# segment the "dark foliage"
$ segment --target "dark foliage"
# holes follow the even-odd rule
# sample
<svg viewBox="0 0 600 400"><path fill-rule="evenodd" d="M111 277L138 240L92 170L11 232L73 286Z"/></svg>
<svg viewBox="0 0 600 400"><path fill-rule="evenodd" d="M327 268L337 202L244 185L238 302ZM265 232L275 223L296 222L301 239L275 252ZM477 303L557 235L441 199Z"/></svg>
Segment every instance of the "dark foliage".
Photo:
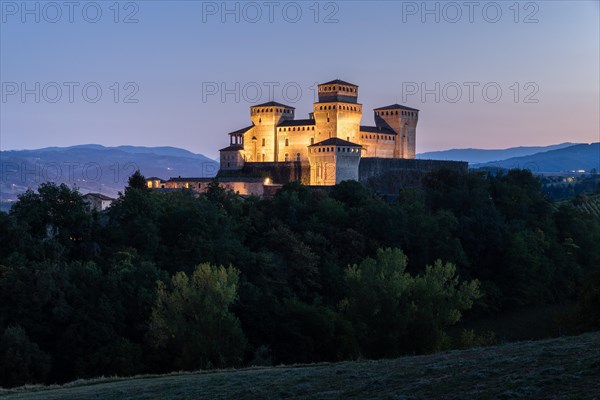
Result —
<svg viewBox="0 0 600 400"><path fill-rule="evenodd" d="M556 208L545 198L540 181L528 172L516 170L503 174L440 172L427 176L421 189L404 189L393 203L384 200L356 182L344 182L328 192L308 188L296 183L287 184L271 199L243 199L214 185L199 198L190 191L163 193L148 190L140 173L133 174L125 191L107 212L90 211L78 192L63 185L42 184L36 192L26 191L8 214L0 214L0 385L11 386L35 382L58 382L101 375L126 375L182 369L344 360L359 357L393 357L401 354L430 352L449 347L446 328L457 321L464 312L477 316L574 299L581 293L578 321L596 321L580 329L597 327L597 269L600 264L600 222L567 204Z"/></svg>

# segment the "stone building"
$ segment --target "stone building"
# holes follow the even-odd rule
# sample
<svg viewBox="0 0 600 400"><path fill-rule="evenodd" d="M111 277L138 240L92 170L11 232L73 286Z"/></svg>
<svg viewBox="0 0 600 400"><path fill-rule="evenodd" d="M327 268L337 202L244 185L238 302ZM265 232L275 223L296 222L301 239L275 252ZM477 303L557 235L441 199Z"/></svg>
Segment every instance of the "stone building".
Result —
<svg viewBox="0 0 600 400"><path fill-rule="evenodd" d="M318 102L313 104L313 110L308 119L295 119L295 108L276 102L270 102L250 107L251 126L229 133L229 146L220 150L221 171L226 172L242 171L246 165L257 167L254 163L297 163L308 166L309 174L301 180L310 185L331 185L347 179L359 180L359 164L361 158L381 158L414 159L416 147L416 131L419 110L396 104L374 110L375 126L361 126L363 108L358 102L358 86L341 80L335 80L318 85Z"/></svg>
<svg viewBox="0 0 600 400"><path fill-rule="evenodd" d="M216 182L222 187L244 195L272 196L285 182L297 181L310 186L332 186L346 180L355 180L375 189L378 193L394 195L404 186L418 186L422 178L428 173L440 169L467 170L467 163L452 161L426 160L416 159L416 131L420 110L396 104L374 109L375 126L361 125L363 111L362 104L358 103L358 86L341 80L336 80L318 85L318 99L307 119L295 119L295 108L276 102L270 102L250 107L251 125L229 133L229 146L220 150L220 171L216 178L172 178L168 180L149 178L147 184L149 188L161 190L190 189L197 193L205 192L211 182Z"/></svg>
<svg viewBox="0 0 600 400"><path fill-rule="evenodd" d="M99 193L89 193L82 196L83 200L91 207L89 208L99 211L103 211L110 207L112 203L115 199Z"/></svg>

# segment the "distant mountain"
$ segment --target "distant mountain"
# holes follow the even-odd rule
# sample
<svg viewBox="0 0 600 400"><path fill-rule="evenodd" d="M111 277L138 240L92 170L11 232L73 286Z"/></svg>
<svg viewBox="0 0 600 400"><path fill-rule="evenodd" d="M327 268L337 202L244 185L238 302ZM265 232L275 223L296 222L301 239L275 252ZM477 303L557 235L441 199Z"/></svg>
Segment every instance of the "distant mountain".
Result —
<svg viewBox="0 0 600 400"><path fill-rule="evenodd" d="M454 149L442 151L429 152L418 154L417 159L449 160L464 161L471 163L485 163L517 157L527 156L542 152L561 149L575 145L576 143L565 142L560 144L547 146L517 147L494 150L468 148L470 149Z"/></svg>
<svg viewBox="0 0 600 400"><path fill-rule="evenodd" d="M157 147L132 146L126 145L111 147L107 147L96 144L85 144L83 145L79 145L67 147L49 147L36 150L34 151L63 151L81 149L110 150L118 150L129 153L138 154L151 154L169 156L194 158L203 161L215 161L201 154L196 154L184 149L169 146Z"/></svg>
<svg viewBox="0 0 600 400"><path fill-rule="evenodd" d="M504 160L470 165L471 168L505 168L510 169L517 168L528 169L535 173L538 172L558 172L583 170L587 172L593 169L600 171L600 143L593 143L591 144L579 144L560 149L542 152L522 157L515 157Z"/></svg>
<svg viewBox="0 0 600 400"><path fill-rule="evenodd" d="M14 201L19 194L30 188L35 189L42 182L51 181L78 187L82 193L97 192L114 197L123 190L129 176L138 168L146 177L154 176L165 179L178 176L195 177L211 177L216 175L219 167L217 162L205 156L174 147L144 147L130 146L106 147L99 145L92 144L67 147L52 147L34 150L0 151L0 158L2 177L0 181L0 201Z"/></svg>

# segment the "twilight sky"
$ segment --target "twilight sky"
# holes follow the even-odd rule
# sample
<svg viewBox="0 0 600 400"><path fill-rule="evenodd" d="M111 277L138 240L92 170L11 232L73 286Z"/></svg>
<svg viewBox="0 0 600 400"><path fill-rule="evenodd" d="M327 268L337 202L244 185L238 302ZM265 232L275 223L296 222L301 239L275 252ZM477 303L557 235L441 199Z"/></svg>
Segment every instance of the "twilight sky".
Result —
<svg viewBox="0 0 600 400"><path fill-rule="evenodd" d="M417 152L466 147L489 148L600 141L600 7L598 1L440 2L380 1L294 2L280 1L235 2L169 1L25 2L0 0L0 80L3 88L0 103L0 150L96 143L108 145L178 146L216 159L219 149L228 145L227 133L249 125L249 105L274 100L296 106L296 118L306 118L314 100L313 84L339 78L359 85L359 102L364 104L363 125L373 125L373 108L398 103L421 109L417 138Z"/></svg>

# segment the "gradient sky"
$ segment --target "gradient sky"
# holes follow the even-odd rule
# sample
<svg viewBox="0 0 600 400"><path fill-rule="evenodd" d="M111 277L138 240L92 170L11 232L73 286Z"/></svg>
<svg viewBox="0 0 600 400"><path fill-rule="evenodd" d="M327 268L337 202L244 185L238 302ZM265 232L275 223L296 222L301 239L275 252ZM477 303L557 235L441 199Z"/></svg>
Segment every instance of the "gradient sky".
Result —
<svg viewBox="0 0 600 400"><path fill-rule="evenodd" d="M274 2L273 22L263 1L255 2L263 14L255 23L256 7L228 1L227 8L239 7L239 23L234 13L222 16L222 2L180 1L139 1L118 3L119 15L115 16L114 1L76 2L71 23L68 8L61 6L61 16L46 2L26 1L29 9L39 8L39 22L23 8L23 2L0 1L0 79L3 93L0 102L0 150L95 143L112 145L176 146L217 158L219 149L229 144L226 133L249 125L249 105L271 100L289 103L297 108L296 118L305 118L313 106L312 84L339 78L359 85L359 102L365 105L362 125L373 125L373 108L399 102L421 110L417 139L417 152L456 148L501 148L523 145L546 145L568 141L587 142L600 141L600 37L598 1L549 1L527 2L476 2L472 21L464 1L455 2L463 13L459 18L448 2L427 2L428 9L439 9L439 23L434 13L422 15L423 2L345 1L317 3L319 14L315 23L315 2ZM222 84L234 90L236 83L249 89L237 100L234 95L206 95L207 85ZM102 89L102 98L94 104L83 99L82 86L92 81ZM434 90L439 81L439 98L406 93L413 83ZM40 103L36 103L34 94L9 94L16 86L20 92L22 84L35 91L35 83L40 82ZM488 83L488 99L495 97L496 86L503 90L497 103L485 99L482 89ZM140 89L133 97L138 103L123 102L134 86ZM72 103L65 82L77 82ZM477 82L472 103L465 82ZM269 95L266 82L278 82L273 99ZM62 86L62 97L54 104L55 86ZM302 97L293 103L294 87L302 88ZM96 3L102 12L97 23L86 21L95 19ZM293 24L297 7L302 10L302 16ZM256 100L255 86L262 87L262 96ZM456 85L462 87L462 96L456 101ZM130 13L137 23L122 22ZM290 86L287 99L282 92L284 84ZM496 17L496 4L500 4L501 16ZM323 21L334 11L333 22ZM115 103L115 81L120 89ZM515 103L516 82L520 89Z"/></svg>

